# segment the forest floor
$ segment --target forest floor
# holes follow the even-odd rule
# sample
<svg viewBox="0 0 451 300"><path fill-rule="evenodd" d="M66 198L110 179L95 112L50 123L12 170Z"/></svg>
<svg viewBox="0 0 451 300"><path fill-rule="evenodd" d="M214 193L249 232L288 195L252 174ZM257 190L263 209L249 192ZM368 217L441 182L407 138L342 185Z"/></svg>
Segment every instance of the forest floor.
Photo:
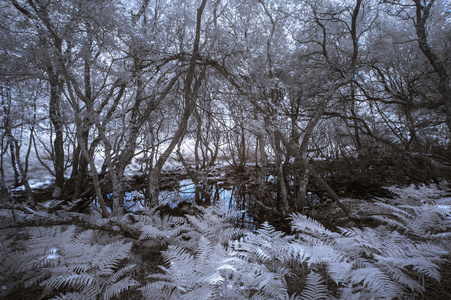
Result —
<svg viewBox="0 0 451 300"><path fill-rule="evenodd" d="M2 222L0 231L6 228L21 228L63 226L73 224L82 229L92 229L104 233L109 240L125 239L133 243L132 253L139 256L143 263L135 273L135 278L145 283L147 274L162 272L158 266L165 264L161 252L168 248L166 244L160 244L150 241L141 241L138 234L123 224L112 222L101 224L82 214L73 214L71 218L63 220L59 218L51 218L47 215L35 215L25 211L16 214L18 222L14 224ZM451 205L451 191L446 182L441 185L412 185L401 187L386 187L386 192L390 192L395 203L399 199L408 199L409 203L428 202L433 202L438 199L449 198ZM425 292L409 299L451 299L451 251L441 266L440 272L441 282L426 278L424 282ZM361 224L350 223L336 205L326 204L318 206L308 213L327 227L332 229L342 225L359 227L366 226L376 227L381 224L376 221L363 218ZM15 291L14 296L8 295L0 299L37 299L44 289L39 286L35 286L20 289ZM344 202L352 210L364 214L374 200L345 198ZM43 203L50 197L51 189L43 187L35 192L36 200ZM135 290L123 292L121 299L141 299L142 295ZM166 207L164 212L178 215L194 212L186 210L182 212L176 208L171 211ZM292 285L290 289L294 291L299 290L296 281L292 282L289 279L288 284ZM118 228L112 229L115 225ZM21 237L26 239L26 235Z"/></svg>
<svg viewBox="0 0 451 300"><path fill-rule="evenodd" d="M358 164L344 161L340 164L335 163L335 169L331 171L329 162L320 162L317 166L321 174L337 192L353 213L361 216L359 221L348 219L338 207L327 200L327 196L314 182L309 187L316 198L321 200L310 208L306 213L329 229L334 230L340 226L352 226L361 228L365 226L376 227L382 224L369 216L374 203L382 200L396 203L402 198L403 204L432 203L438 199L451 198L451 185L445 180L440 181L426 172L420 174L410 170L400 170L391 166L389 162L377 162L379 169L372 167L376 162ZM24 228L62 226L73 224L82 229L92 229L108 235L110 240L123 239L133 242L132 253L140 257L139 261L143 262L133 274L138 281L145 282L147 274L162 272L158 266L165 264L160 252L168 248L166 243L160 244L153 241L141 241L139 232L133 227L116 220L100 222L88 214L73 213L59 217L62 207L53 210L49 208L53 185L46 184L34 189L34 196L37 203L46 204L41 207L44 211L28 211L19 203L23 202L24 196L20 189L15 191L15 204L2 203L1 212L6 218L0 223L3 234L9 229L19 230ZM421 295L412 296L412 299L451 299L451 251L440 268L441 282L426 278L424 282L425 292ZM252 184L252 171L235 173L230 167L216 170L212 176L215 184L221 183L223 188L230 188L238 182L242 184ZM43 290L38 284L27 288L20 284L12 293L6 295L0 292L0 299L37 299ZM173 170L165 173L161 179L165 190L174 190L178 182L187 178L186 174L179 170ZM191 206L160 207L160 213L181 216L185 214L196 214L196 210ZM131 189L143 189L143 181L139 176L131 177L128 184ZM123 293L125 299L142 299L137 290ZM282 230L287 223L273 216L273 225ZM9 279L0 277L1 288L5 290ZM27 239L27 235L17 235L15 243L20 243L20 238ZM1 252L8 251L2 247ZM296 291L298 287L291 287Z"/></svg>

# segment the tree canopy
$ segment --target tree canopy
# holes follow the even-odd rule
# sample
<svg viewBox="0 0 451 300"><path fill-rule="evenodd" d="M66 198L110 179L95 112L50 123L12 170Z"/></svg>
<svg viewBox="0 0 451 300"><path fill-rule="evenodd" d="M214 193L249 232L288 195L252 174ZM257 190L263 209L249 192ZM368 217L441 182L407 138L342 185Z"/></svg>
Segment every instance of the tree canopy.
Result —
<svg viewBox="0 0 451 300"><path fill-rule="evenodd" d="M54 198L76 199L91 191L102 202L102 187L107 181L111 186L114 215L123 213L124 172L137 158L146 177L148 205L158 204L160 173L171 156L183 161L191 154L197 169L190 176L202 191L202 174L223 155L238 169L253 161L266 173L269 163L275 163L279 187L279 206L286 215L302 206L309 172L327 189L327 184L318 177L308 163L309 158L326 158L378 156L393 152L423 160L435 169L450 169L443 162L450 158L451 103L450 62L451 31L449 4L439 0L353 1L314 0L230 0L176 1L154 0L131 1L73 0L64 1L38 0L10 0L1 2L0 53L2 60L0 75L2 98L2 164L7 153L11 158L16 184L27 184L29 155L33 153L55 178ZM290 178L284 166L293 161L301 165L301 171ZM181 145L187 141L194 142L189 155ZM101 203L103 216L109 215L105 205ZM9 181L2 170L2 182Z"/></svg>

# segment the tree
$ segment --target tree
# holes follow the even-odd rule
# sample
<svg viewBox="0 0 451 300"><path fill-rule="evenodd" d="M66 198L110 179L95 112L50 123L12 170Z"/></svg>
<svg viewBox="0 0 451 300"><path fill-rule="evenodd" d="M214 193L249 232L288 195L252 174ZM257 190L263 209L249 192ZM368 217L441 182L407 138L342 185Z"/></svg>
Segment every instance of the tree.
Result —
<svg viewBox="0 0 451 300"><path fill-rule="evenodd" d="M200 39L202 22L202 17L207 1L203 0L197 11L194 41L192 50L183 84L184 86L183 94L184 104L183 113L177 129L170 143L164 152L158 159L155 165L149 173L148 182L148 193L149 201L158 202L159 192L159 187L158 180L162 169L169 156L186 133L189 119L196 105L199 89L205 77L205 67L201 68L199 74L196 73L197 61L199 54Z"/></svg>
<svg viewBox="0 0 451 300"><path fill-rule="evenodd" d="M444 62L439 57L432 49L427 37L426 27L427 22L430 18L431 9L434 4L435 0L428 1L412 0L415 4L415 28L419 46L422 52L427 58L431 65L434 71L438 76L439 80L438 81L437 88L442 98L445 107L447 124L449 130L451 133L451 85L449 71L446 67ZM444 41L449 44L449 37Z"/></svg>
<svg viewBox="0 0 451 300"><path fill-rule="evenodd" d="M28 81L27 91L40 93L35 102L37 112L47 111L44 117L15 124L9 118L4 125L2 155L7 143L12 161L29 152L27 146L33 144L37 157L55 177L54 197L69 199L83 198L86 206L95 198L101 203L103 216L108 216L107 204L111 204L113 215L122 215L127 169L139 157L147 184L148 205L158 205L160 173L170 158L177 155L188 171L189 162L180 146L188 139L192 139L195 170L190 174L198 190L198 200L210 197L206 180L208 172L222 151L226 152L234 166L243 172L254 159L256 164L255 175L258 186L257 204L274 208L285 214L304 209L310 176L315 177L338 203L338 197L319 176L309 161L317 154L334 157L349 155L365 160L376 147L389 148L431 162L428 154L443 154L450 139L442 135L450 125L449 98L449 29L440 25L447 17L442 2L413 0L385 1L354 0L341 3L327 0L277 1L218 0L210 1L62 1L12 0L2 2L2 19L6 25L0 29L2 43L2 82L10 82L15 93ZM273 164L277 193L275 198L267 197L265 182ZM16 136L18 144L31 136L32 143L24 142L22 150L7 141L6 136ZM27 137L18 135L19 129L34 133ZM20 175L18 164L14 163L17 179ZM68 168L72 168L70 178L65 178ZM47 155L52 161L52 166L45 161Z"/></svg>

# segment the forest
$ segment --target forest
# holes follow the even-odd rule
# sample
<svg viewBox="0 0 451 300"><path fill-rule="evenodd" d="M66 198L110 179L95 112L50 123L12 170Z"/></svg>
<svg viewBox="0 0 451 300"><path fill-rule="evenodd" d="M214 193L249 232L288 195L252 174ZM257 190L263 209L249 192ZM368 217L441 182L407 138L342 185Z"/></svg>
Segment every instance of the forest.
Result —
<svg viewBox="0 0 451 300"><path fill-rule="evenodd" d="M0 299L451 299L451 40L451 2L445 0L0 0L0 174Z"/></svg>

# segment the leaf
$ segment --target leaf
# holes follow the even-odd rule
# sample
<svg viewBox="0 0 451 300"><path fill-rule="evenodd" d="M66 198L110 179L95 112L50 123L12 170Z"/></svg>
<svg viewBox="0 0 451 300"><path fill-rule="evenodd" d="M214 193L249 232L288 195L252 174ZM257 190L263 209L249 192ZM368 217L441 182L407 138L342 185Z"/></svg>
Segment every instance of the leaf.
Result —
<svg viewBox="0 0 451 300"><path fill-rule="evenodd" d="M82 274L78 274L72 273L50 278L44 281L41 285L45 285L50 287L54 289L58 289L66 286L75 288L79 290L91 285L95 282L95 278L92 276L84 273Z"/></svg>
<svg viewBox="0 0 451 300"><path fill-rule="evenodd" d="M325 285L323 280L319 274L312 271L307 275L306 281L306 285L302 292L300 296L300 299L305 300L312 300L327 299L328 295L328 290L327 285Z"/></svg>
<svg viewBox="0 0 451 300"><path fill-rule="evenodd" d="M398 295L400 292L395 283L393 283L391 279L379 269L375 267L367 267L354 270L350 274L350 283L354 285L361 284L367 289L368 289L371 294L380 295L380 297L391 299Z"/></svg>

